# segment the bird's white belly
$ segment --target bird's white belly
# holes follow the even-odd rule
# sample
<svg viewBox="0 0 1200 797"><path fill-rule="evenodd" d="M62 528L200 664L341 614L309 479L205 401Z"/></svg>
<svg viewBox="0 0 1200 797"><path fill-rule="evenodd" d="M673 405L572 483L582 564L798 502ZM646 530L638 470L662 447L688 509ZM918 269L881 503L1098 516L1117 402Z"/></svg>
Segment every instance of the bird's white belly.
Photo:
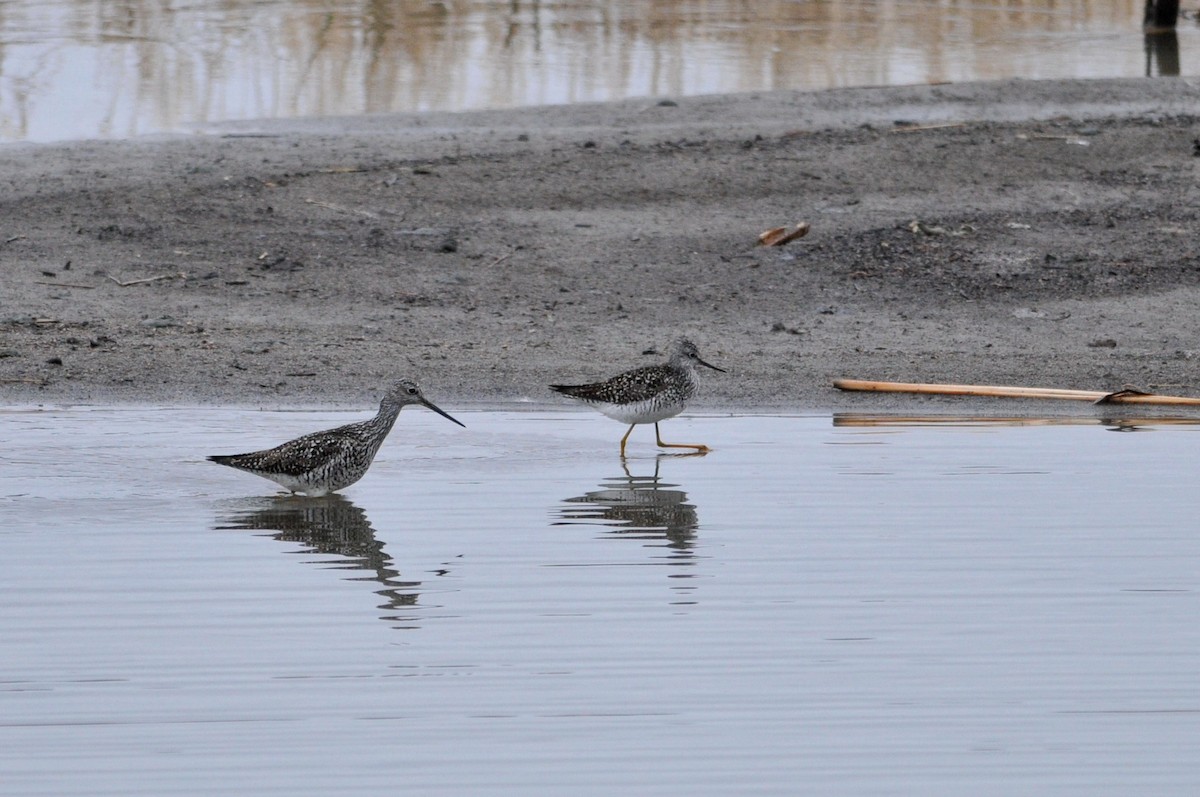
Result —
<svg viewBox="0 0 1200 797"><path fill-rule="evenodd" d="M309 481L287 474L266 473L260 471L256 473L276 483L293 493L302 493L311 497L318 497L328 494L329 489L316 487Z"/></svg>
<svg viewBox="0 0 1200 797"><path fill-rule="evenodd" d="M648 400L646 401L623 404L605 403L597 402L592 405L605 416L626 424L636 424L655 423L678 415L684 408L683 404L664 403Z"/></svg>

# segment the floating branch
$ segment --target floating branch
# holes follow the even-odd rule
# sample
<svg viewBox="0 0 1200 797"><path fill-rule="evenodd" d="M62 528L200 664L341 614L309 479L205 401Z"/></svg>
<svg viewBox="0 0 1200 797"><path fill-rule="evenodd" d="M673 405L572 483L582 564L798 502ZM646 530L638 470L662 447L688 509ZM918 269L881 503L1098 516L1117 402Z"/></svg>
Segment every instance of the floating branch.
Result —
<svg viewBox="0 0 1200 797"><path fill-rule="evenodd" d="M1089 401L1099 404L1131 404L1200 406L1200 397L1189 397L1158 395L1135 390L1103 391L1029 387L923 383L910 383L845 379L836 379L833 387L848 391L894 392L922 394L1045 399Z"/></svg>
<svg viewBox="0 0 1200 797"><path fill-rule="evenodd" d="M1182 425L1193 426L1200 425L1200 418L1141 416L1121 416L1116 418L1100 417L1054 417L1050 418L1020 417L945 416L941 415L916 416L875 415L848 413L835 413L832 419L833 427L885 427L908 426L1011 426L1016 427L1039 426L1068 426L1099 425L1129 427L1145 425L1150 426Z"/></svg>

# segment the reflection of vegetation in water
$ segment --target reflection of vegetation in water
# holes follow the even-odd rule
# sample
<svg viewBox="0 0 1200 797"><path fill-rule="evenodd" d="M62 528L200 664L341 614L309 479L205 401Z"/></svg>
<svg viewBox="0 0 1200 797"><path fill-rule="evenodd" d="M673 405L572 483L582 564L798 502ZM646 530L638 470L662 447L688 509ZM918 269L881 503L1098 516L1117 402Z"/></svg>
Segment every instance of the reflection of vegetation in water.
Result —
<svg viewBox="0 0 1200 797"><path fill-rule="evenodd" d="M330 565L337 569L373 571L373 575L355 580L374 580L385 587L375 591L386 600L379 608L391 612L416 605L421 582L399 580L400 575L363 511L343 496L335 494L317 498L282 496L270 499L264 508L236 513L216 529L221 530L261 530L273 532L271 536L278 541L301 543L305 553L332 554L342 557L335 560L322 560L319 564ZM412 620L406 617L385 616L389 620Z"/></svg>
<svg viewBox="0 0 1200 797"><path fill-rule="evenodd" d="M612 0L596 3L482 3L475 0L262 0L252 3L203 1L175 5L149 0L9 0L0 16L0 41L22 44L0 48L0 138L129 136L222 119L342 115L404 111L446 110L608 100L630 97L986 79L1111 76L1114 58L1099 59L1087 48L1045 47L1046 36L1061 35L1064 45L1126 30L1130 35L1130 77L1140 74L1139 0L1008 0L1004 3L942 4L892 0L849 0L807 4L792 0ZM92 103L71 102L79 63L89 63L95 91ZM698 70L697 62L720 66Z"/></svg>
<svg viewBox="0 0 1200 797"><path fill-rule="evenodd" d="M560 520L554 525L585 524L600 524L613 527L607 534L646 541L665 540L675 560L690 560L699 523L696 507L687 502L687 494L676 485L662 482L659 475L660 456L656 461L653 475L635 476L626 467L624 475L606 480L599 490L590 491L581 496L564 499L565 506L559 509Z"/></svg>

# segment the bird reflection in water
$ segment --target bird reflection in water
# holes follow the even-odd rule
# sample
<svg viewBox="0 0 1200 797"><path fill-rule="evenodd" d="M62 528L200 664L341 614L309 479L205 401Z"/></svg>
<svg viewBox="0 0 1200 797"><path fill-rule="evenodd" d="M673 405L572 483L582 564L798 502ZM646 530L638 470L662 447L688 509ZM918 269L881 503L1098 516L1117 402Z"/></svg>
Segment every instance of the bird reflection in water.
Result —
<svg viewBox="0 0 1200 797"><path fill-rule="evenodd" d="M332 554L343 558L318 561L319 565L328 565L338 569L371 571L372 575L348 580L374 580L384 587L375 591L386 601L378 607L388 613L380 618L398 623L397 627L413 627L415 618L404 613L404 608L416 605L421 581L403 581L363 511L342 495L331 494L320 498L280 496L264 500L261 508L233 513L217 530L262 530L272 532L272 537L278 541L301 543L306 554Z"/></svg>
<svg viewBox="0 0 1200 797"><path fill-rule="evenodd" d="M590 491L580 496L564 499L565 506L558 508L559 520L552 525L602 525L613 527L605 533L605 537L647 541L653 547L652 543L664 543L669 552L665 564L691 566L695 559L695 538L699 523L696 506L687 502L687 494L677 485L662 481L659 473L661 460L697 456L693 454L677 455L661 454L656 458L653 475L633 475L626 463L622 461L623 475L608 479L600 485L601 489ZM690 578L688 574L676 573L671 578ZM680 585L678 590L691 589Z"/></svg>

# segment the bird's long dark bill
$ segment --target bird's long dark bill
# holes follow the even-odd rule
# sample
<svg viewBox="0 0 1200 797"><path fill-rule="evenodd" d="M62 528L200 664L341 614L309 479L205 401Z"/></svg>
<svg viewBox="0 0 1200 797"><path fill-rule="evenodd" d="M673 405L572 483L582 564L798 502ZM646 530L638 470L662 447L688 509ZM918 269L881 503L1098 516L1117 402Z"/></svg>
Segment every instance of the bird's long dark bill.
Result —
<svg viewBox="0 0 1200 797"><path fill-rule="evenodd" d="M726 369L721 368L717 366L711 364L697 357L697 362L702 365L714 370L721 372L727 372Z"/></svg>
<svg viewBox="0 0 1200 797"><path fill-rule="evenodd" d="M464 428L465 428L465 425L429 401L422 402L424 406Z"/></svg>

